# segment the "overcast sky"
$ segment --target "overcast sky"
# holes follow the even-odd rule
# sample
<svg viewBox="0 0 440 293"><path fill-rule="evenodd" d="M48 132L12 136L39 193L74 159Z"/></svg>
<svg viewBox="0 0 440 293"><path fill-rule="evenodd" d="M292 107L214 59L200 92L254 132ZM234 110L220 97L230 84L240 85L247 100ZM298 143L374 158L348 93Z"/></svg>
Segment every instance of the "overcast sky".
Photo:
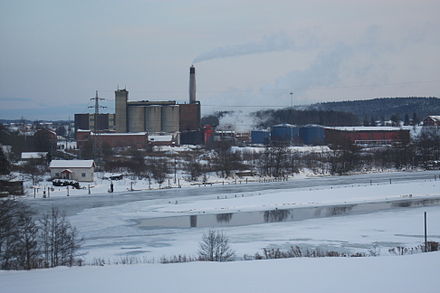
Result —
<svg viewBox="0 0 440 293"><path fill-rule="evenodd" d="M76 113L89 111L90 99L98 89L100 95L106 98L107 111L114 112L114 92L117 87L128 89L130 100L149 99L176 99L183 102L188 100L188 75L190 64L195 63L197 75L197 95L204 113L225 109L255 110L261 107L291 106L289 93L293 91L294 105L303 105L315 102L401 96L440 96L440 0L310 0L306 1L282 0L224 0L220 1L198 0L173 1L121 0L89 0L85 1L49 0L0 0L0 118L66 119Z"/></svg>

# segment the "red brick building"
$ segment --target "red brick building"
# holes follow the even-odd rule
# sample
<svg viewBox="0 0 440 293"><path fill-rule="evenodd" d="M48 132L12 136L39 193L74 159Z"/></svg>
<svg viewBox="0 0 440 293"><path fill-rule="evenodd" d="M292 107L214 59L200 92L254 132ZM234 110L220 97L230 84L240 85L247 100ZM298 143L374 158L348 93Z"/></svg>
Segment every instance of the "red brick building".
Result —
<svg viewBox="0 0 440 293"><path fill-rule="evenodd" d="M397 143L408 143L410 139L410 131L406 129L402 129L397 127L325 127L325 139L327 144L343 144L348 142L353 144L366 145L381 145Z"/></svg>
<svg viewBox="0 0 440 293"><path fill-rule="evenodd" d="M146 132L126 133L103 133L95 134L89 130L78 130L76 136L77 146L81 149L89 140L94 139L96 140L96 143L101 145L106 144L112 147L125 147L130 146L138 148L143 148L147 145L148 141L148 136Z"/></svg>

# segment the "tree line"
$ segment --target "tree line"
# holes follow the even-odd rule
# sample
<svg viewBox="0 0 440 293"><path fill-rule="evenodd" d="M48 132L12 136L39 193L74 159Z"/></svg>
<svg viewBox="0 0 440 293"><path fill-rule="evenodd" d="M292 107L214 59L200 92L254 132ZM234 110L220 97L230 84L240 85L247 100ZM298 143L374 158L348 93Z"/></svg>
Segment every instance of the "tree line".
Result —
<svg viewBox="0 0 440 293"><path fill-rule="evenodd" d="M71 266L80 263L77 254L81 241L75 228L70 224L62 213L58 209L54 208L37 221L33 219L33 211L25 204L21 202L12 200L4 200L0 202L0 269L7 270L28 270L38 268L47 268L59 266Z"/></svg>

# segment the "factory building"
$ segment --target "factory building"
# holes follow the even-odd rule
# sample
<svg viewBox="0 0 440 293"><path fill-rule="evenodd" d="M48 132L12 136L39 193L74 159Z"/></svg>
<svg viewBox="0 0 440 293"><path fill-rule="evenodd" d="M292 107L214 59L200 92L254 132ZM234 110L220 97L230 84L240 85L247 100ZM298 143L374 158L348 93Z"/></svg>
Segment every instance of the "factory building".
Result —
<svg viewBox="0 0 440 293"><path fill-rule="evenodd" d="M176 101L151 101L147 100L137 101L128 101L128 91L125 89L115 91L115 118L116 132L121 133L130 132L167 133L184 132L188 131L192 132L196 131L200 131L200 103L196 101L195 78L195 69L192 65L190 69L189 96L189 104L177 104Z"/></svg>
<svg viewBox="0 0 440 293"><path fill-rule="evenodd" d="M339 144L347 142L359 145L386 145L396 143L400 143L407 144L410 140L410 129L403 129L396 127L325 127L325 140L327 144Z"/></svg>
<svg viewBox="0 0 440 293"><path fill-rule="evenodd" d="M172 100L165 100L157 101L147 100L129 101L129 92L125 89L119 89L115 91L115 114L75 114L75 123L76 135L79 147L83 146L88 139L93 139L99 143L105 143L111 146L134 146L141 147L147 144L170 144L175 145L180 143L180 136L185 144L203 144L203 133L200 128L201 112L200 104L196 99L196 89L195 68L191 65L189 80L189 103L179 104ZM169 135L170 139L164 139L164 135ZM159 134L157 141L153 138ZM91 132L96 130L96 134Z"/></svg>
<svg viewBox="0 0 440 293"><path fill-rule="evenodd" d="M331 127L316 125L307 125L299 127L287 124L280 124L272 127L270 132L263 130L253 130L251 133L251 142L254 144L294 144L317 145L329 144L338 145L349 143L360 145L387 145L397 143L407 144L410 140L410 130L396 127Z"/></svg>
<svg viewBox="0 0 440 293"><path fill-rule="evenodd" d="M146 132L126 133L100 133L96 134L89 130L78 130L76 134L76 139L77 145L79 149L83 149L88 142L95 142L99 146L107 145L111 147L122 147L131 146L137 148L143 148L147 146L148 140L148 136Z"/></svg>
<svg viewBox="0 0 440 293"><path fill-rule="evenodd" d="M80 114L74 114L74 126L76 131L80 129L85 130L95 130L95 114L84 113ZM107 114L97 114L96 117L97 122L96 129L98 131L105 131L103 132L112 131L115 129L115 114L105 113Z"/></svg>

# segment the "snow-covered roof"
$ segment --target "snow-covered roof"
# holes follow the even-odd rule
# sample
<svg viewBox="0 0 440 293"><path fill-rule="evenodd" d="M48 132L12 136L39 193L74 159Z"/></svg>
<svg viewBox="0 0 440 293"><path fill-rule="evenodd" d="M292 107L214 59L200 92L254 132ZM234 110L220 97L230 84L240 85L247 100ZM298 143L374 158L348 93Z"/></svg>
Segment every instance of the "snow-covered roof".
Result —
<svg viewBox="0 0 440 293"><path fill-rule="evenodd" d="M149 141L162 142L167 142L172 141L173 138L172 135L149 135L148 138Z"/></svg>
<svg viewBox="0 0 440 293"><path fill-rule="evenodd" d="M324 127L327 129L331 129L345 131L396 131L403 130L402 128L398 127L380 127L382 126L370 127L358 126L354 127L349 126L345 127Z"/></svg>
<svg viewBox="0 0 440 293"><path fill-rule="evenodd" d="M21 159L38 159L46 157L48 153L46 152L22 152L21 155Z"/></svg>
<svg viewBox="0 0 440 293"><path fill-rule="evenodd" d="M273 125L272 127L295 127L295 125L284 123L282 124Z"/></svg>
<svg viewBox="0 0 440 293"><path fill-rule="evenodd" d="M436 115L431 115L427 117L437 122L440 122L440 116Z"/></svg>
<svg viewBox="0 0 440 293"><path fill-rule="evenodd" d="M140 136L140 135L144 136L148 133L146 132L132 132L128 133L100 133L96 135L103 136ZM95 133L91 132L91 135L95 135Z"/></svg>
<svg viewBox="0 0 440 293"><path fill-rule="evenodd" d="M52 160L49 167L52 168L85 168L94 167L94 160Z"/></svg>

